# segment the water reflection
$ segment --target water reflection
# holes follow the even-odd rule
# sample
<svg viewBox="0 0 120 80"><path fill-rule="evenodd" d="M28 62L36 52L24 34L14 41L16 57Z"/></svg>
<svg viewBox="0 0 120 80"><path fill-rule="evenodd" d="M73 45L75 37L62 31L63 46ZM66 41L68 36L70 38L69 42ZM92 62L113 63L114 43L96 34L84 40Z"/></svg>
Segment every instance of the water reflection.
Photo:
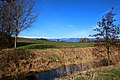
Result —
<svg viewBox="0 0 120 80"><path fill-rule="evenodd" d="M37 80L55 80L53 79L57 78L65 76L70 75L76 72L85 70L87 67L87 66L82 65L78 66L74 65L74 66L65 67L65 66L60 68L49 71L40 73L35 76L37 76ZM84 67L83 68L83 66L84 66Z"/></svg>

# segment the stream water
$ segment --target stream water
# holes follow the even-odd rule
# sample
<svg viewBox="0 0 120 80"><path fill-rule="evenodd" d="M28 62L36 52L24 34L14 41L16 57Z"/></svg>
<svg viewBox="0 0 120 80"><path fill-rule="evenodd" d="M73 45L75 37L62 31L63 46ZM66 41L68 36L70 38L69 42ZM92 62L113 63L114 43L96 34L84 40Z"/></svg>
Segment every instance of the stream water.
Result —
<svg viewBox="0 0 120 80"><path fill-rule="evenodd" d="M74 65L67 67L64 66L64 67L59 68L49 71L36 74L36 76L37 80L54 80L55 78L59 78L65 76L73 74L73 73L83 71L87 69L88 67L88 65L79 64L81 65L77 66L79 65Z"/></svg>

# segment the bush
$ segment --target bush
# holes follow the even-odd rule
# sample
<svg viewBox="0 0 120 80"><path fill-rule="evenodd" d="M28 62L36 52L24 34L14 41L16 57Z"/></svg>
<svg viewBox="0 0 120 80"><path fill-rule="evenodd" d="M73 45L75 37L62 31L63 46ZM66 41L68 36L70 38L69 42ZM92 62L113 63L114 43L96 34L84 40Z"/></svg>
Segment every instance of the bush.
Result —
<svg viewBox="0 0 120 80"><path fill-rule="evenodd" d="M10 48L14 46L14 38L9 35L5 34L7 33L1 33L0 31L0 49L6 48Z"/></svg>

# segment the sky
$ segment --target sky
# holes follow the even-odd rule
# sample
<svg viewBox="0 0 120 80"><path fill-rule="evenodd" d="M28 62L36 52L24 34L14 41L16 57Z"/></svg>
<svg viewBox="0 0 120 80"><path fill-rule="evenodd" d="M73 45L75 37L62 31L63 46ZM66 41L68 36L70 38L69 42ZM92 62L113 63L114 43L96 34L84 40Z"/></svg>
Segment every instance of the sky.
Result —
<svg viewBox="0 0 120 80"><path fill-rule="evenodd" d="M35 37L52 38L80 38L89 37L89 35L96 33L92 30L96 27L97 27L96 23L101 20L102 15L107 11L111 9L112 6L116 7L115 8L115 13L117 13L116 18L119 21L117 21L119 24L120 16L120 0L35 0L36 2L35 1L34 11L38 13L39 13L39 15L37 19L32 26L32 27L26 30L22 31L19 35L19 36L26 37Z"/></svg>

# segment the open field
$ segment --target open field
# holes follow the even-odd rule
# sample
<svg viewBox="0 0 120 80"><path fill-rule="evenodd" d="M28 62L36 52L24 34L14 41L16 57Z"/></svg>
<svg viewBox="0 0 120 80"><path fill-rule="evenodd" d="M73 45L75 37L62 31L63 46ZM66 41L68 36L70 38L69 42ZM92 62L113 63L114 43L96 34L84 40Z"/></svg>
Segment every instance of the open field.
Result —
<svg viewBox="0 0 120 80"><path fill-rule="evenodd" d="M73 48L86 47L91 47L95 44L92 42L56 42L44 40L33 40L22 38L18 38L17 41L17 46L18 48L29 49L41 49L54 48Z"/></svg>

